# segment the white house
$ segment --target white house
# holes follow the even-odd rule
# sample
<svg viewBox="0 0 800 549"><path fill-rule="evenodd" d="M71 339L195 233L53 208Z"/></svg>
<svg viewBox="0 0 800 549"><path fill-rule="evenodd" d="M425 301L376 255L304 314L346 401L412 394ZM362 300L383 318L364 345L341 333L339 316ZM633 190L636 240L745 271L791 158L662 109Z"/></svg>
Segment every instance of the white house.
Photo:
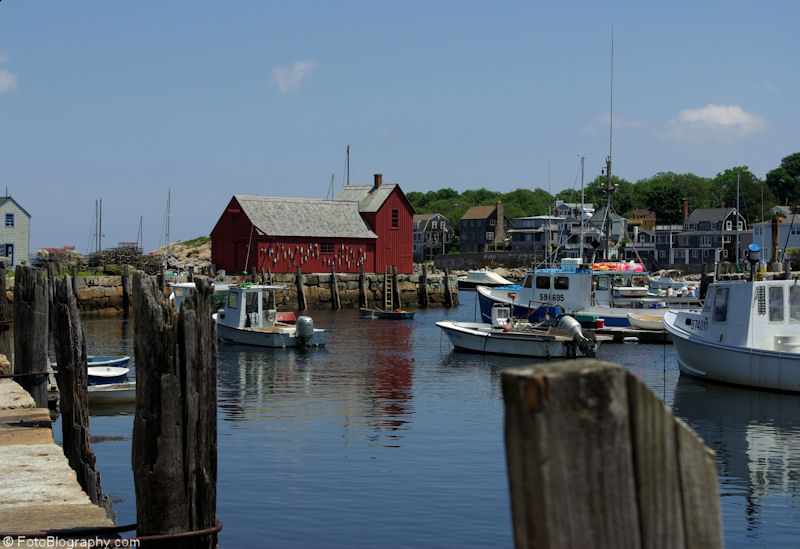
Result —
<svg viewBox="0 0 800 549"><path fill-rule="evenodd" d="M29 254L30 226L30 215L10 196L0 197L0 255L7 258L6 268L16 267L21 261L27 261Z"/></svg>

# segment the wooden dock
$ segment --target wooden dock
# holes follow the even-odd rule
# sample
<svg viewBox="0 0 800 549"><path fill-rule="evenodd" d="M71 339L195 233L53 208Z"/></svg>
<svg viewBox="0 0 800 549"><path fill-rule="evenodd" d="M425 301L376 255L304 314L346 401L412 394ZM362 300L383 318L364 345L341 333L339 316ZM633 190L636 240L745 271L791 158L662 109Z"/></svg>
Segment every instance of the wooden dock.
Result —
<svg viewBox="0 0 800 549"><path fill-rule="evenodd" d="M70 467L62 449L54 443L49 411L45 408L36 408L30 394L12 379L0 379L0 533L33 533L64 529L108 527L115 525L103 508L92 503L79 484L75 473Z"/></svg>

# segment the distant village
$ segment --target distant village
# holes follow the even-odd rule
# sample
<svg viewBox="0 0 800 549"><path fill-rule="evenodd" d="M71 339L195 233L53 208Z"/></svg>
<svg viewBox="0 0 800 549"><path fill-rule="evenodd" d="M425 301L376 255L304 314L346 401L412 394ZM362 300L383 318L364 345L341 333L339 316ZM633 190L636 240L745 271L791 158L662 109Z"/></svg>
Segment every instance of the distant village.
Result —
<svg viewBox="0 0 800 549"><path fill-rule="evenodd" d="M442 213L417 213L398 183L383 183L382 174L375 174L372 185L346 185L335 199L317 199L234 195L224 207L208 238L197 239L199 245L210 246L210 253L195 252L194 267L205 264L226 272L317 273L325 272L356 273L360 271L382 273L394 269L399 273L412 273L415 265L448 255L448 265L459 265L455 253L471 257L464 265L482 265L481 254L507 252L509 267L524 267L539 261L583 257L584 261L616 260L642 262L648 270L686 268L695 272L705 264L743 262L746 247L755 241L764 249L763 257L767 262L781 261L784 253L800 249L800 216L787 206L774 206L766 220L751 226L735 207L700 208L689 211L688 200L683 199L683 222L676 224L661 224L653 211L635 208L628 219L602 207L555 200L549 214L509 218L504 212L504 202L468 207L456 226ZM0 215L3 219L0 252L8 269L29 257L30 214L10 196L0 198ZM128 263L153 272L169 253L143 255L137 243L120 243L116 249L103 250L94 254L105 264ZM34 263L82 261L82 268L92 268L92 258L84 258L71 247L41 250L31 258ZM609 257L604 257L607 231Z"/></svg>

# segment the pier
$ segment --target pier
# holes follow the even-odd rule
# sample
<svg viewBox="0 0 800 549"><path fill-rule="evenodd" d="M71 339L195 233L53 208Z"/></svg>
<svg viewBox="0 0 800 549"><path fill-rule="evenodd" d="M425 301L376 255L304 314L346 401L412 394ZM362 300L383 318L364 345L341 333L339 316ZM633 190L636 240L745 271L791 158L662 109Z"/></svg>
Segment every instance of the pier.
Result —
<svg viewBox="0 0 800 549"><path fill-rule="evenodd" d="M114 525L103 507L93 504L79 485L76 475L60 447L54 442L50 419L50 411L46 408L36 408L31 395L12 379L0 379L0 476L3 480L0 484L0 533L45 533L49 531L65 529L110 527Z"/></svg>

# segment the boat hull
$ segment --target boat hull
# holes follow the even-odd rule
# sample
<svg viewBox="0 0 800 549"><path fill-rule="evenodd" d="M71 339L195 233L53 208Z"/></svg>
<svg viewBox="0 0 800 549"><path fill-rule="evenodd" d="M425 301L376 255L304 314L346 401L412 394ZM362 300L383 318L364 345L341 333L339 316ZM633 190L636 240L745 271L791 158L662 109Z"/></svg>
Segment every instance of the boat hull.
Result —
<svg viewBox="0 0 800 549"><path fill-rule="evenodd" d="M365 318L398 320L405 319L412 319L414 316L414 312L404 311L389 311L378 309L374 309L360 308L360 316Z"/></svg>
<svg viewBox="0 0 800 549"><path fill-rule="evenodd" d="M87 369L89 385L94 385L120 383L126 381L130 369L126 367L106 366L95 366L90 363Z"/></svg>
<svg viewBox="0 0 800 549"><path fill-rule="evenodd" d="M298 340L296 327L292 326L276 326L262 329L246 328L236 328L217 323L217 330L218 338L225 343L274 348L285 348L302 346L302 342ZM314 328L313 335L304 346L321 346L326 344L328 339L328 330Z"/></svg>
<svg viewBox="0 0 800 549"><path fill-rule="evenodd" d="M763 350L738 346L718 344L703 340L692 334L681 329L675 322L677 315L676 311L669 311L665 316L664 325L671 337L678 356L678 366L682 373L699 378L732 384L765 389L796 392L800 392L800 354L780 351Z"/></svg>
<svg viewBox="0 0 800 549"><path fill-rule="evenodd" d="M127 381L127 382L96 385L89 386L87 394L89 404L116 404L135 403L136 397L135 388L136 390L136 381Z"/></svg>
<svg viewBox="0 0 800 549"><path fill-rule="evenodd" d="M87 358L87 365L90 367L125 367L129 365L130 356L101 356L89 355Z"/></svg>
<svg viewBox="0 0 800 549"><path fill-rule="evenodd" d="M584 355L572 341L555 338L543 338L533 334L510 331L492 330L487 324L446 321L441 321L436 323L448 337L454 348L465 351L484 353L541 358L570 358Z"/></svg>

